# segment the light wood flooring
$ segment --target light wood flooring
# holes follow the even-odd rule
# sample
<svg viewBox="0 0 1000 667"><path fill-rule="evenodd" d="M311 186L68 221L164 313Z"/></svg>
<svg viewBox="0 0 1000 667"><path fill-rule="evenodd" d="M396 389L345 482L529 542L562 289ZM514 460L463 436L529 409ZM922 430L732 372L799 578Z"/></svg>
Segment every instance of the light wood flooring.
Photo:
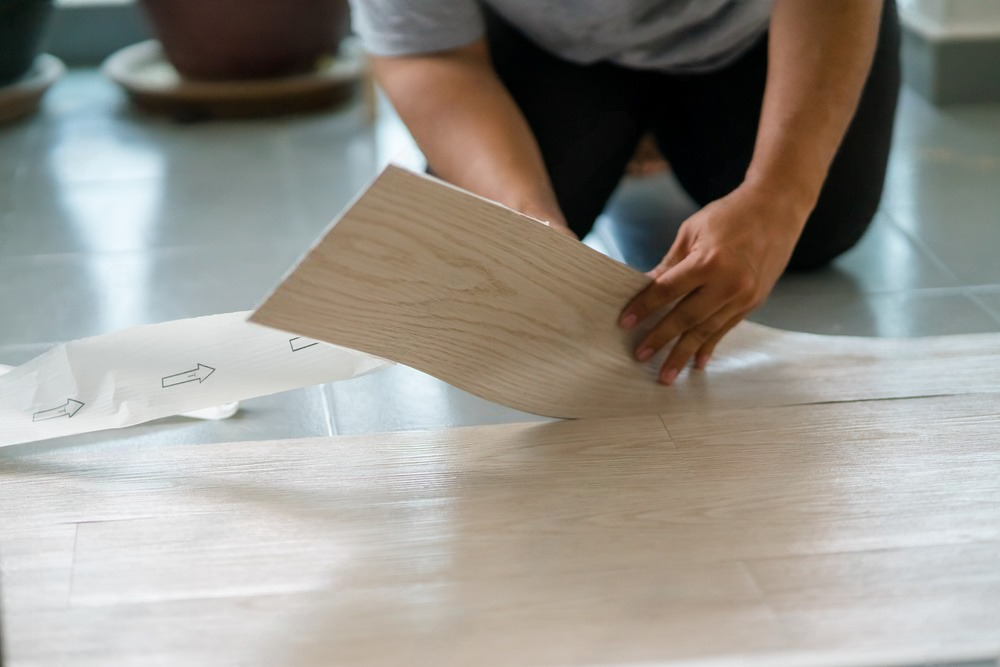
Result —
<svg viewBox="0 0 1000 667"><path fill-rule="evenodd" d="M1000 655L1000 396L977 395L838 403L329 438L143 448L125 445L50 448L0 459L0 494L5 635L9 665L528 665L659 663L707 660L709 664L898 664L901 660L970 659Z"/></svg>

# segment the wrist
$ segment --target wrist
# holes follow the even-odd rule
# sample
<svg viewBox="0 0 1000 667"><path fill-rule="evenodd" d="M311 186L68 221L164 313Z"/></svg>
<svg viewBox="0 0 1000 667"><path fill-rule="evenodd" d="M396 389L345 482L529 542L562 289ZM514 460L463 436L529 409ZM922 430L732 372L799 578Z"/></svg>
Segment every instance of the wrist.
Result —
<svg viewBox="0 0 1000 667"><path fill-rule="evenodd" d="M762 202L769 208L776 209L782 213L781 218L788 221L789 226L796 227L800 232L815 207L819 194L819 188L807 183L796 182L794 178L768 177L748 174L747 179L736 189L756 200Z"/></svg>

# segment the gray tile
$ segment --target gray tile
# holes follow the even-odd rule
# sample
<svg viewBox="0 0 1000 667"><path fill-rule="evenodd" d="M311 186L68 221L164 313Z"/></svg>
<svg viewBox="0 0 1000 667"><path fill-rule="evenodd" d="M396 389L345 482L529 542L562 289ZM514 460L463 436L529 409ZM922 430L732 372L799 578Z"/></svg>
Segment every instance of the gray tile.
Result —
<svg viewBox="0 0 1000 667"><path fill-rule="evenodd" d="M999 323L1000 321L1000 285L994 285L975 289L970 291L972 298L985 308Z"/></svg>
<svg viewBox="0 0 1000 667"><path fill-rule="evenodd" d="M766 304L751 315L750 319L759 323L782 329L821 334L888 337L910 337L936 335L993 332L1000 331L1000 324L963 289L943 289L874 294L852 294L848 292L828 292L820 294L811 294L804 292L773 295Z"/></svg>
<svg viewBox="0 0 1000 667"><path fill-rule="evenodd" d="M151 179L66 184L62 186L42 179L35 179L28 182L15 197L12 209L1 222L0 257L81 252L101 253L128 250L139 250L157 245L157 237L162 231L161 215L163 203L161 182Z"/></svg>
<svg viewBox="0 0 1000 667"><path fill-rule="evenodd" d="M0 364L7 366L16 366L26 362L43 353L52 346L48 343L35 343L31 344L11 345L0 345Z"/></svg>
<svg viewBox="0 0 1000 667"><path fill-rule="evenodd" d="M851 279L859 291L872 293L943 287L954 287L960 284L956 276L937 259L916 243L885 214L880 211L869 229L856 246L834 261L833 267ZM803 276L789 276L791 281Z"/></svg>
<svg viewBox="0 0 1000 667"><path fill-rule="evenodd" d="M435 428L445 428L483 424L513 423L545 419L486 401L413 369L403 366L396 366L373 374L350 380L327 385L327 389L334 432L338 434L355 434Z"/></svg>
<svg viewBox="0 0 1000 667"><path fill-rule="evenodd" d="M367 186L377 173L376 128L367 123L361 104L356 104L338 113L300 119L288 125L280 140L280 154L293 214L303 230L310 230L316 236Z"/></svg>
<svg viewBox="0 0 1000 667"><path fill-rule="evenodd" d="M985 152L993 154L1000 152L1000 104L982 104L935 106L914 91L902 87L894 135L894 150L921 150L945 145L964 153L973 155Z"/></svg>
<svg viewBox="0 0 1000 667"><path fill-rule="evenodd" d="M55 342L92 335L140 324L251 308L260 302L304 252L302 246L272 244L133 253L78 254L9 258L0 263L0 310L4 315L0 331L0 344Z"/></svg>
<svg viewBox="0 0 1000 667"><path fill-rule="evenodd" d="M10 214L3 221L6 239L0 246L2 255L65 253L78 251L101 252L198 245L221 245L243 238L279 239L298 232L289 213L289 203L275 153L269 145L232 141L232 146L221 150L214 141L202 141L199 149L186 144L194 139L170 140L168 149L147 148L140 152L129 149L107 149L105 158L88 158L95 166L71 156L60 162L39 166L13 194ZM83 154L100 152L84 143Z"/></svg>
<svg viewBox="0 0 1000 667"><path fill-rule="evenodd" d="M25 158L38 143L35 137L40 132L38 123L33 117L6 124L0 124L0 212L5 211L5 206L10 200L20 180Z"/></svg>
<svg viewBox="0 0 1000 667"><path fill-rule="evenodd" d="M90 81L97 101L90 106L78 102L83 93L65 94L47 109L51 121L31 143L46 150L20 148L19 170L25 174L0 207L0 256L88 251L93 252L227 244L235 238L284 241L293 239L307 247L328 222L374 175L374 134L357 105L309 119L283 119L179 125L155 117L137 116L106 90L110 82Z"/></svg>
<svg viewBox="0 0 1000 667"><path fill-rule="evenodd" d="M37 442L0 448L0 459L20 457L68 447L85 446L90 450L125 445L138 447L298 438L327 436L331 434L325 400L322 387L309 387L241 402L240 411L228 419L213 421L176 416L125 428L69 436Z"/></svg>
<svg viewBox="0 0 1000 667"><path fill-rule="evenodd" d="M917 158L896 169L890 186L895 192L892 205L887 209L893 220L922 244L966 285L1000 283L1000 187L1000 156L995 162L948 164L934 163L931 158Z"/></svg>
<svg viewBox="0 0 1000 667"><path fill-rule="evenodd" d="M893 220L939 258L965 285L1000 283L1000 187L1000 105L935 108L909 93L904 96L886 183L884 207Z"/></svg>
<svg viewBox="0 0 1000 667"><path fill-rule="evenodd" d="M773 295L780 298L805 298L839 294L860 297L864 294L911 291L916 289L957 287L961 285L952 273L890 220L888 216L880 212L865 235L858 244L827 267L817 271L785 274L776 286Z"/></svg>

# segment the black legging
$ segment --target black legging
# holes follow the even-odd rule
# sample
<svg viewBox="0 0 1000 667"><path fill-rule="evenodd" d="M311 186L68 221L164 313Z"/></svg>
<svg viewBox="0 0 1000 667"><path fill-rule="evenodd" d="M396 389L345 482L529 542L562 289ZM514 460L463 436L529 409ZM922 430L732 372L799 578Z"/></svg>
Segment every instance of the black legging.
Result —
<svg viewBox="0 0 1000 667"><path fill-rule="evenodd" d="M729 193L742 182L752 154L763 97L767 65L766 35L736 62L719 71L694 75L675 75L631 69L608 63L580 66L546 52L496 14L486 9L487 37L495 69L525 115L541 149L558 201L571 227L581 238L588 232L617 185L642 135L650 130L681 185L702 206ZM790 269L818 269L854 245L868 228L880 201L891 138L899 85L899 29L894 1L885 4L874 63L854 118L835 157L820 196L791 259Z"/></svg>

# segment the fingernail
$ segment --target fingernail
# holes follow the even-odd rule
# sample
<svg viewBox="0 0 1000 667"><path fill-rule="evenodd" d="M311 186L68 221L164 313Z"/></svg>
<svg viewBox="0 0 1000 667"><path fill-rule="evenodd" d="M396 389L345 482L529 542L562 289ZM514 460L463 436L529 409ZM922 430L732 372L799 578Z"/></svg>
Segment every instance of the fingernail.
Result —
<svg viewBox="0 0 1000 667"><path fill-rule="evenodd" d="M636 354L636 358L640 361L646 361L653 356L654 350L651 348L646 347L638 350Z"/></svg>
<svg viewBox="0 0 1000 667"><path fill-rule="evenodd" d="M632 328L637 322L637 317L633 314L629 314L620 319L620 325L626 329Z"/></svg>
<svg viewBox="0 0 1000 667"><path fill-rule="evenodd" d="M670 385L674 382L678 374L678 370L671 368L661 373L660 379L663 384Z"/></svg>
<svg viewBox="0 0 1000 667"><path fill-rule="evenodd" d="M699 355L696 360L696 368L699 370L704 370L706 367L710 359L710 355Z"/></svg>

